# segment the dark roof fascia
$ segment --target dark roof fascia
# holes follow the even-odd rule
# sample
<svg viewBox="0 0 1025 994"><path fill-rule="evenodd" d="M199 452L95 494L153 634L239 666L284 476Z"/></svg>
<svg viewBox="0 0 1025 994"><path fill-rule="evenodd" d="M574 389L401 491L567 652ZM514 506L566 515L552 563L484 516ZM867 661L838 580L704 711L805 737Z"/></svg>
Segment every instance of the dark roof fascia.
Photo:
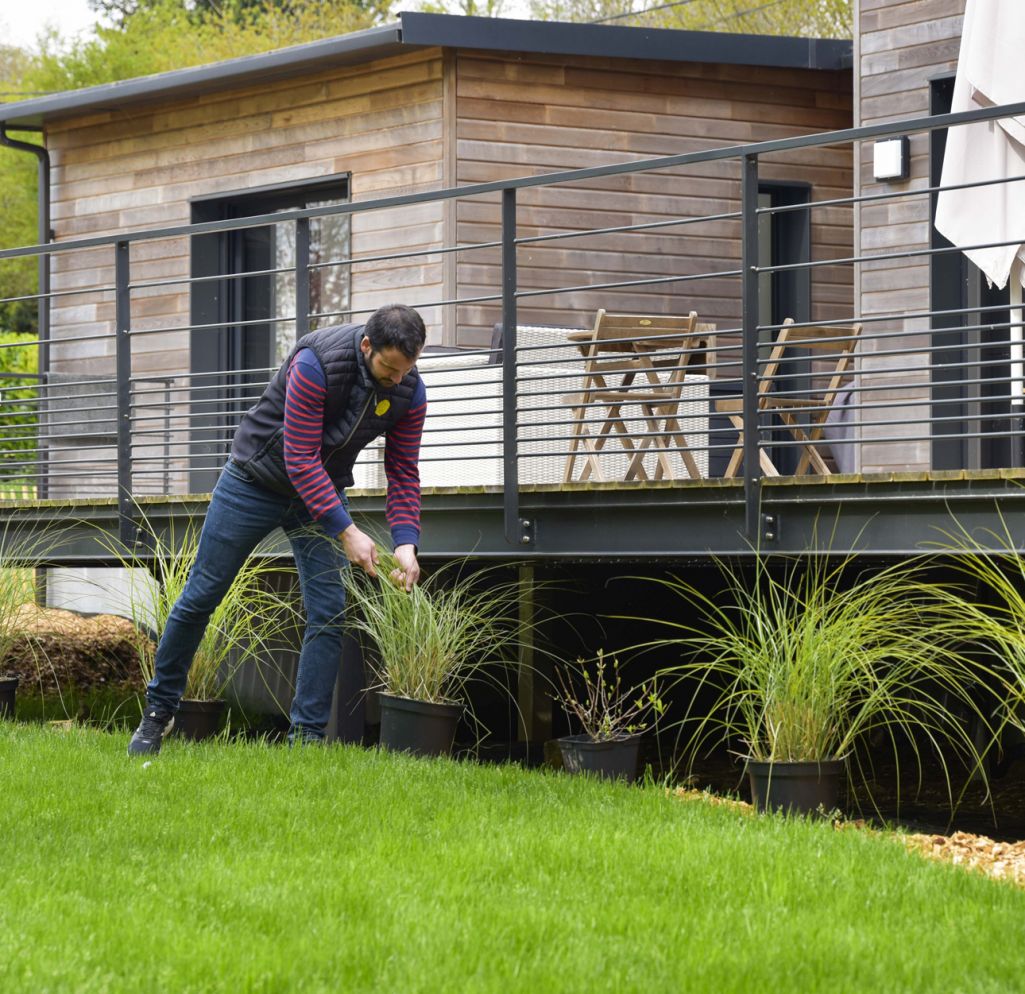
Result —
<svg viewBox="0 0 1025 994"><path fill-rule="evenodd" d="M848 70L852 67L852 46L850 41L733 34L403 12L401 23L236 59L0 105L0 122L12 127L38 128L47 120L118 109L143 101L197 95L256 81L273 80L326 67L366 62L419 48L438 47L546 54L746 65L799 69Z"/></svg>
<svg viewBox="0 0 1025 994"><path fill-rule="evenodd" d="M401 24L392 24L346 35L225 61L64 92L41 98L0 105L0 121L15 129L19 126L38 127L46 120L121 108L127 104L211 92L241 83L279 79L295 73L305 73L322 67L354 64L400 54L404 51Z"/></svg>
<svg viewBox="0 0 1025 994"><path fill-rule="evenodd" d="M849 40L816 39L631 27L596 24L521 20L402 12L401 17L404 44L545 54L615 57L631 59L733 64L802 69L841 70L853 68L852 44Z"/></svg>

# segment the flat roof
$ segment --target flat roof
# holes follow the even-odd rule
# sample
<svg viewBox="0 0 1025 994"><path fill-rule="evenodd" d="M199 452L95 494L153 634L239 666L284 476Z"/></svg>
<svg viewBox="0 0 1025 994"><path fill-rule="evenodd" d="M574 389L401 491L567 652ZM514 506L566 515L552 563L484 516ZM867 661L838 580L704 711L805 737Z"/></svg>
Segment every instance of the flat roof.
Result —
<svg viewBox="0 0 1025 994"><path fill-rule="evenodd" d="M122 108L127 105L168 98L192 96L336 66L358 64L419 49L437 47L652 60L751 65L800 69L843 70L852 68L851 41L686 31L596 24L523 20L402 12L398 23L259 54L0 105L0 122L10 127L39 128L48 120Z"/></svg>

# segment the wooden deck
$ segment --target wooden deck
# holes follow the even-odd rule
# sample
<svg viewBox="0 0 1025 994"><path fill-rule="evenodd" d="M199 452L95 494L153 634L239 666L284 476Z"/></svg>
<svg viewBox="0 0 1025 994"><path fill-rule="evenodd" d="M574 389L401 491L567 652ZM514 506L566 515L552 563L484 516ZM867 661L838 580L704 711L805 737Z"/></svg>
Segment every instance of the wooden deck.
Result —
<svg viewBox="0 0 1025 994"><path fill-rule="evenodd" d="M424 490L422 556L431 560L467 556L494 560L567 561L706 561L712 556L749 556L756 550L780 554L860 552L873 557L902 557L936 550L946 533L962 526L987 545L986 531L1002 531L1001 517L1013 524L1025 507L1025 469L887 473L864 475L765 479L761 491L761 536L746 537L744 492L742 481L708 480L654 483L620 483L524 486L520 490L520 517L530 522L531 542L515 546L506 541L504 530L504 495L500 487L434 488ZM113 560L101 537L119 534L118 506L113 498L89 501L7 501L0 503L0 526L5 534L56 526L65 529L62 541L51 557L54 562L100 564ZM210 494L140 498L138 507L155 529L164 531L204 516ZM354 517L366 527L384 532L384 490L352 490L349 496ZM1025 529L1011 528L1017 551L1025 553ZM271 553L288 554L283 538L271 544Z"/></svg>

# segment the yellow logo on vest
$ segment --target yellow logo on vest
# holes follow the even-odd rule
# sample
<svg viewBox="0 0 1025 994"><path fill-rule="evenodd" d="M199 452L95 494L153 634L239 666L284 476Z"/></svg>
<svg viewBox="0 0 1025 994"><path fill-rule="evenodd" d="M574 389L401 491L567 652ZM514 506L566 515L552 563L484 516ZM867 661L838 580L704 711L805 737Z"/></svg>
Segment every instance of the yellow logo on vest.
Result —
<svg viewBox="0 0 1025 994"><path fill-rule="evenodd" d="M375 408L375 415L380 416L384 415L389 410L391 405L389 399L382 399L377 404Z"/></svg>

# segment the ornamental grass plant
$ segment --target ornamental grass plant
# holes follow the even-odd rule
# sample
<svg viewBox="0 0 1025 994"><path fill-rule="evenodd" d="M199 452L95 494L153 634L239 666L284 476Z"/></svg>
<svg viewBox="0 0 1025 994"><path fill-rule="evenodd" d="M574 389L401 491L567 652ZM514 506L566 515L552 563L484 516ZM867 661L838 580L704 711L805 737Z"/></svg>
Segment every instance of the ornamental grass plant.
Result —
<svg viewBox="0 0 1025 994"><path fill-rule="evenodd" d="M757 555L749 572L720 560L716 562L724 585L716 596L676 577L655 580L681 599L679 617L660 621L669 633L643 646L677 649L682 661L662 671L665 678L690 679L696 692L680 725L695 752L713 743L738 744L749 759L765 762L851 760L871 735L874 749L888 746L898 764L909 746L921 772L923 744L938 758L952 799L949 756L977 769L981 761L963 722L964 710L978 711L971 692L977 673L959 650L963 631L958 617L950 611L951 593L926 582L921 564L902 564L870 571L848 556L836 562L818 554L771 563L766 556ZM711 707L694 705L709 687L713 690Z"/></svg>
<svg viewBox="0 0 1025 994"><path fill-rule="evenodd" d="M995 693L994 710L996 728L993 741L998 742L1000 732L1009 726L1025 736L1025 560L1017 550L1009 527L998 507L999 527L970 533L962 526L951 532L945 532L945 541L939 548L952 554L953 569L965 578L973 588L973 597L951 599L950 609L964 624L963 638L974 645L984 660L982 682Z"/></svg>
<svg viewBox="0 0 1025 994"><path fill-rule="evenodd" d="M228 590L211 617L189 670L184 697L191 700L209 701L219 699L243 662L250 657L259 657L262 668L282 645L294 640L302 618L288 597L272 589L272 577L281 573L284 567L256 551L246 559ZM199 528L191 522L181 534L171 531L165 536L149 529L143 544L144 552L135 556L122 555L122 565L134 570L129 596L129 608L138 632L138 654L143 681L148 684L154 674L155 650L173 608L183 591L199 548Z"/></svg>
<svg viewBox="0 0 1025 994"><path fill-rule="evenodd" d="M21 619L23 608L34 603L35 593L34 572L32 568L20 565L10 565L0 558L0 677L7 673L12 649L23 639L24 629Z"/></svg>
<svg viewBox="0 0 1025 994"><path fill-rule="evenodd" d="M398 567L394 555L379 548L376 578L354 568L343 571L349 602L346 622L372 644L370 664L376 681L374 689L399 697L434 703L465 703L465 685L477 678L487 679L495 663L503 666L509 653L517 648L522 631L519 613L520 581L502 579L509 567L495 566L473 569L467 560L452 561L428 575L409 592L389 576Z"/></svg>

